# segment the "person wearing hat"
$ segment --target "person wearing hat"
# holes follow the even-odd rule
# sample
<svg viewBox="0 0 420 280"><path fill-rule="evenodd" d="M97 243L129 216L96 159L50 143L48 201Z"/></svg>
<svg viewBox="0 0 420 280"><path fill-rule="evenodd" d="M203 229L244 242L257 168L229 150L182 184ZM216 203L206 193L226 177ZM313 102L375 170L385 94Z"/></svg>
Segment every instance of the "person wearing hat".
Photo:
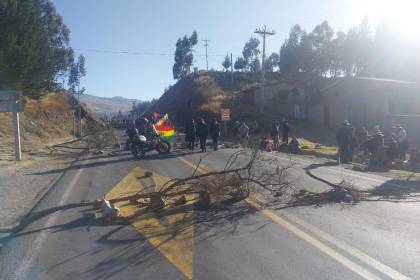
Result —
<svg viewBox="0 0 420 280"><path fill-rule="evenodd" d="M349 121L345 120L342 125L339 129L336 134L336 139L338 144L339 154L339 162L342 163L351 163L353 156L353 129Z"/></svg>
<svg viewBox="0 0 420 280"><path fill-rule="evenodd" d="M372 136L371 145L371 151L370 164L372 164L380 166L385 166L387 161L386 151L384 141L384 135L381 130L379 126L378 125L374 127L374 132Z"/></svg>
<svg viewBox="0 0 420 280"><path fill-rule="evenodd" d="M406 152L408 148L407 135L406 131L399 123L395 128L394 132L392 135L393 139L397 142L398 150L398 155L400 160L405 161L406 156Z"/></svg>

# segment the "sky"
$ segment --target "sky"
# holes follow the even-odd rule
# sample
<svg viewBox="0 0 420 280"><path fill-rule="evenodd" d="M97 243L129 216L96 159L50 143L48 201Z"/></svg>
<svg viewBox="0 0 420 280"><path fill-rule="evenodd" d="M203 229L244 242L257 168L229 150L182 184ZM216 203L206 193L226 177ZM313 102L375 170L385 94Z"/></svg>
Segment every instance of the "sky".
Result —
<svg viewBox="0 0 420 280"><path fill-rule="evenodd" d="M120 96L142 100L147 100L160 97L166 87L175 83L172 76L173 56L177 39L185 34L190 35L194 29L198 32L199 42L195 49L194 65L200 69L206 69L204 39L210 40L208 49L209 59L209 68L222 69L221 63L226 53L233 53L234 59L241 54L243 46L250 37L259 35L253 33L255 29L266 25L268 29L273 30L277 33L267 39L267 53L278 52L292 25L299 24L309 32L316 25L327 19L335 31L341 30L346 31L351 27L358 25L364 16L368 16L374 25L380 17L392 14L397 16L402 26L414 23L410 19L418 17L414 13L420 5L414 4L417 0L299 0L160 0L53 0L64 21L71 31L71 46L75 49L77 54L82 54L86 57L87 75L82 81L82 85L86 87L86 94L107 97ZM406 7L401 2L406 2L410 5L403 10L395 7ZM404 16L410 11L414 11L411 18Z"/></svg>

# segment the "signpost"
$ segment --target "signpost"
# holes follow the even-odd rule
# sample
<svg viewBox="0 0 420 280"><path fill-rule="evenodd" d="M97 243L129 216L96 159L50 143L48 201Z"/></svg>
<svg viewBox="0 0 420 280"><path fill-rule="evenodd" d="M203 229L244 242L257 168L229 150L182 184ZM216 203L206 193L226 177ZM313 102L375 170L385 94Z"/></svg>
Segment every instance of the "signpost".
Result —
<svg viewBox="0 0 420 280"><path fill-rule="evenodd" d="M23 96L22 92L18 91L0 91L0 112L13 112L13 121L15 136L15 150L16 160L21 161L21 148L20 135L19 116L19 112L23 112L24 108L23 107Z"/></svg>
<svg viewBox="0 0 420 280"><path fill-rule="evenodd" d="M222 121L224 125L224 130L226 134L227 131L227 123L230 119L230 109L228 108L223 108L220 110L221 120Z"/></svg>
<svg viewBox="0 0 420 280"><path fill-rule="evenodd" d="M230 109L228 108L222 108L220 112L221 116L221 120L224 121L229 121L230 119Z"/></svg>

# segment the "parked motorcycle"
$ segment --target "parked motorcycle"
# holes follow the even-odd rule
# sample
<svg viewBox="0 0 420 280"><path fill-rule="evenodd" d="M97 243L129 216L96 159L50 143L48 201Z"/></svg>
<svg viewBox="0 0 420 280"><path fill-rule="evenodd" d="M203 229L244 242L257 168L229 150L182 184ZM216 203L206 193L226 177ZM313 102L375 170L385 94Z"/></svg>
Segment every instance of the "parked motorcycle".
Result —
<svg viewBox="0 0 420 280"><path fill-rule="evenodd" d="M136 133L132 139L131 150L133 155L135 159L140 159L144 157L147 152L155 150L160 154L167 154L171 151L171 146L169 142L163 139L157 135L150 135L148 140L145 136Z"/></svg>

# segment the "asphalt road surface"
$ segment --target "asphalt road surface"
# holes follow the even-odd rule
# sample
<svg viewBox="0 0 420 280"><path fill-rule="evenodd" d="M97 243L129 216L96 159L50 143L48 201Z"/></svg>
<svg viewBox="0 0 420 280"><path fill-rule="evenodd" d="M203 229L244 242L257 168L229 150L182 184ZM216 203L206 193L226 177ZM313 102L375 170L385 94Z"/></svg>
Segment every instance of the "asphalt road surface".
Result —
<svg viewBox="0 0 420 280"><path fill-rule="evenodd" d="M200 211L187 205L179 211L140 215L133 223L117 221L110 224L83 217L83 212L88 208L72 208L43 216L3 242L0 258L0 278L41 280L64 279L420 279L420 203L404 201L369 201L353 205L344 203L315 206L289 207L280 205L273 209L260 209L251 200L204 211ZM92 156L79 159L34 211L37 212L57 206L110 197L139 188L155 187L145 182L142 176L146 170L153 171L158 183L170 178L178 178L191 173L203 154L177 151L163 157L150 154L143 160L135 161L129 153L121 153L112 157L107 155ZM329 190L327 185L306 175L303 169L309 167L318 176L330 181L339 182L345 178L362 189L400 187L399 183L379 176L354 172L331 166L322 166L305 158L296 158L292 170L293 180L298 187L318 191ZM227 159L235 150L226 149L208 153L203 159L199 172L223 168ZM270 156L277 157L286 164L290 161L286 155L275 154ZM123 212L135 211L128 207Z"/></svg>

